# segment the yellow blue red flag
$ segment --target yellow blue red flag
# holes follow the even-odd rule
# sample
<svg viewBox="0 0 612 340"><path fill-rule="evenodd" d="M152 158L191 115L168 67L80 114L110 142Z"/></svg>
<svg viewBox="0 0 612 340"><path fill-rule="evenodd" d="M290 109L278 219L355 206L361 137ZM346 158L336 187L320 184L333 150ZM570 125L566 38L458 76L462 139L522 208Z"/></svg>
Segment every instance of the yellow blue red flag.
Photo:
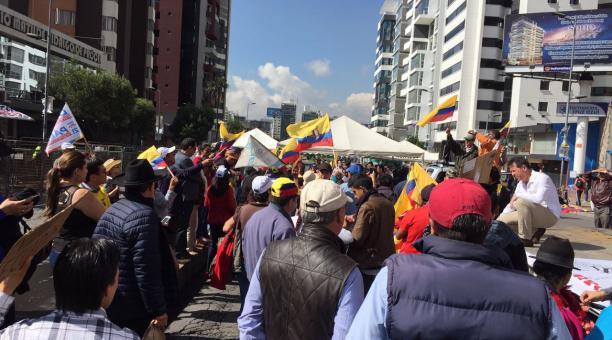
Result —
<svg viewBox="0 0 612 340"><path fill-rule="evenodd" d="M500 131L500 135L503 137L507 137L511 125L511 121L509 120L502 128Z"/></svg>
<svg viewBox="0 0 612 340"><path fill-rule="evenodd" d="M445 101L416 123L418 126L422 127L430 123L435 122L443 121L447 119L452 117L457 106L457 95L454 95Z"/></svg>
<svg viewBox="0 0 612 340"><path fill-rule="evenodd" d="M147 160L150 164L154 160L161 156L160 153L157 152L157 148L155 146L151 146L151 147L141 153L137 158Z"/></svg>
<svg viewBox="0 0 612 340"><path fill-rule="evenodd" d="M220 148L218 149L221 151L227 149L233 145L234 141L241 137L244 133L244 131L243 131L236 133L230 133L229 131L226 127L224 122L220 120L219 125L219 130L220 138L222 139Z"/></svg>
<svg viewBox="0 0 612 340"><path fill-rule="evenodd" d="M403 212L416 208L417 204L421 204L421 193L422 189L431 184L436 184L432 177L422 168L420 164L414 163L412 166L407 178L406 183L394 207L395 209L395 214L396 220Z"/></svg>
<svg viewBox="0 0 612 340"><path fill-rule="evenodd" d="M295 151L299 152L317 146L333 146L333 137L329 117L327 114L320 118L300 123L292 124L286 127L287 132L290 137L295 137L297 145Z"/></svg>
<svg viewBox="0 0 612 340"><path fill-rule="evenodd" d="M293 137L286 146L284 146L280 153L280 157L281 161L286 164L290 164L296 161L299 157L299 151L296 151L297 145L297 140Z"/></svg>

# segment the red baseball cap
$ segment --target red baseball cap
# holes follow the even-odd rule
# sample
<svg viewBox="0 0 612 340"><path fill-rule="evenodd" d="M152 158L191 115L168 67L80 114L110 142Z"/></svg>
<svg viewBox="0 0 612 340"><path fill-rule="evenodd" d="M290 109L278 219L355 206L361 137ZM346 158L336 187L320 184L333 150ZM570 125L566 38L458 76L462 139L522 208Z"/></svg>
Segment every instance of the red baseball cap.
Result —
<svg viewBox="0 0 612 340"><path fill-rule="evenodd" d="M469 179L457 178L445 180L434 188L431 193L429 201L430 211L430 217L437 223L446 228L451 228L453 222L458 216L466 214L477 214L482 216L488 224L491 222L492 217L490 197L481 185Z"/></svg>

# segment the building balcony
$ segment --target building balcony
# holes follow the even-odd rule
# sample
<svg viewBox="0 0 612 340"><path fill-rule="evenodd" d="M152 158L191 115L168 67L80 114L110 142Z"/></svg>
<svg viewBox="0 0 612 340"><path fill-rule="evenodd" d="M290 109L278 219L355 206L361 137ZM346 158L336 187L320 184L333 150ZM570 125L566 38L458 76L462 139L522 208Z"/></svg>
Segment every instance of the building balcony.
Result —
<svg viewBox="0 0 612 340"><path fill-rule="evenodd" d="M414 22L415 24L428 25L432 23L435 19L434 15L429 13L427 9L425 8L426 9L418 10L416 13L416 17Z"/></svg>

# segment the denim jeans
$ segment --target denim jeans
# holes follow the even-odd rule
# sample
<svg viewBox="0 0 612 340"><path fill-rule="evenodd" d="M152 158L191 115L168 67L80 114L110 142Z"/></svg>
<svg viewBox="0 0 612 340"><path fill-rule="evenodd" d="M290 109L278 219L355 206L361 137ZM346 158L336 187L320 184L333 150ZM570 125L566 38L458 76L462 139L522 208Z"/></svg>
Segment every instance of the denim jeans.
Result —
<svg viewBox="0 0 612 340"><path fill-rule="evenodd" d="M210 244L208 248L208 259L206 268L210 271L214 259L218 248L218 240L222 237L223 233L223 224L210 224L209 226L210 240Z"/></svg>
<svg viewBox="0 0 612 340"><path fill-rule="evenodd" d="M246 297L249 287L250 283L246 275L246 273L244 269L243 270L236 273L239 286L240 294L240 303L241 301L240 309L240 313L241 315L243 309Z"/></svg>

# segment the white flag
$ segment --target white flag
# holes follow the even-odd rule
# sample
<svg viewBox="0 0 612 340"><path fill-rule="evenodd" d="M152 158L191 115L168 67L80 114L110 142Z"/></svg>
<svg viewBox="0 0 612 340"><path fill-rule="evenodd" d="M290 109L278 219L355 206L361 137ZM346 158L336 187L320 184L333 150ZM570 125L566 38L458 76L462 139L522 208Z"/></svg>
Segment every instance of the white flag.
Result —
<svg viewBox="0 0 612 340"><path fill-rule="evenodd" d="M261 143L256 139L249 135L249 139L244 149L243 149L237 162L234 168L253 167L257 168L261 167L274 168L282 168L285 164Z"/></svg>
<svg viewBox="0 0 612 340"><path fill-rule="evenodd" d="M47 155L56 150L60 149L62 143L72 143L84 137L84 136L78 124L67 103L66 102L59 116L52 132L49 138L48 144L45 150Z"/></svg>

